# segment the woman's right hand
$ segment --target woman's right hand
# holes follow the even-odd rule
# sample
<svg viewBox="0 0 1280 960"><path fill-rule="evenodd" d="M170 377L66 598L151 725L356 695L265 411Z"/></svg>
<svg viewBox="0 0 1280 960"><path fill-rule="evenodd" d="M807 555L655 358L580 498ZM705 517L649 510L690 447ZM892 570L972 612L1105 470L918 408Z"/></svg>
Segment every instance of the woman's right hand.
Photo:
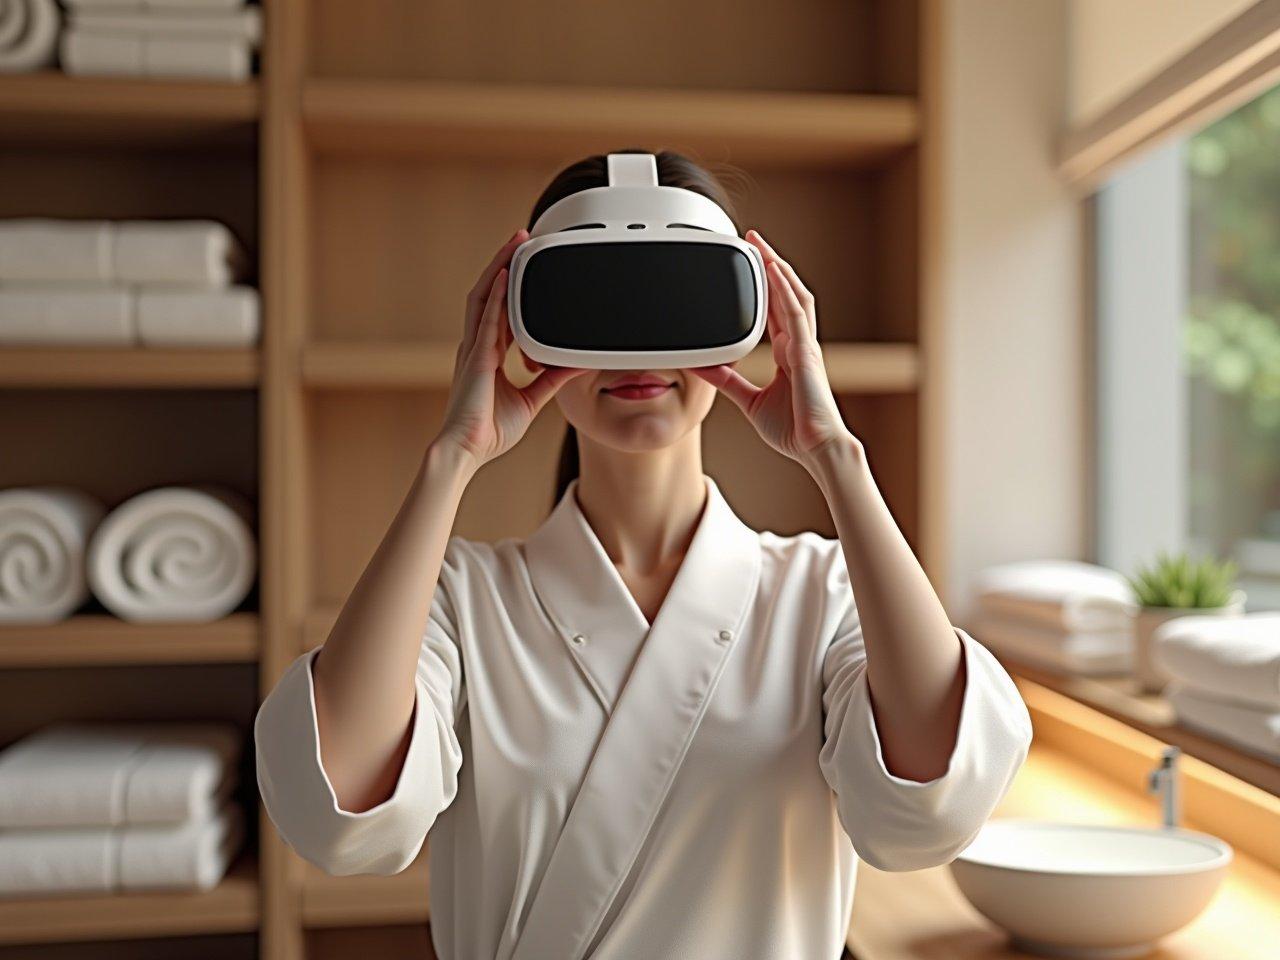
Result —
<svg viewBox="0 0 1280 960"><path fill-rule="evenodd" d="M498 250L467 296L464 332L456 354L454 373L444 422L436 442L454 447L472 461L476 469L510 449L523 436L534 418L564 382L587 371L583 368L545 367L531 383L519 389L507 377L502 364L513 338L509 322L506 301L508 264L516 247L528 238L528 231L522 228Z"/></svg>

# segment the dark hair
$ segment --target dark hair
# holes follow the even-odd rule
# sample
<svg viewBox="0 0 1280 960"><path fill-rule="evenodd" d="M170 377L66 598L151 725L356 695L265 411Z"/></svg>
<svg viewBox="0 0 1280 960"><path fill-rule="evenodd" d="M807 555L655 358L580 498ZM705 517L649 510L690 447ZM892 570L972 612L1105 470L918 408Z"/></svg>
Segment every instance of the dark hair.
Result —
<svg viewBox="0 0 1280 960"><path fill-rule="evenodd" d="M671 151L656 152L642 148L626 148L610 151L614 153L654 153L660 185L684 188L706 196L723 208L733 222L736 232L741 233L734 204L725 185L725 181L736 181L743 171L728 164L702 164L682 154ZM535 203L528 224L530 230L546 209L559 200L581 190L608 185L606 154L595 154L565 167L552 180ZM579 458L576 429L568 424L560 452L552 506L559 502L571 481L579 475ZM713 165L718 173L710 172Z"/></svg>

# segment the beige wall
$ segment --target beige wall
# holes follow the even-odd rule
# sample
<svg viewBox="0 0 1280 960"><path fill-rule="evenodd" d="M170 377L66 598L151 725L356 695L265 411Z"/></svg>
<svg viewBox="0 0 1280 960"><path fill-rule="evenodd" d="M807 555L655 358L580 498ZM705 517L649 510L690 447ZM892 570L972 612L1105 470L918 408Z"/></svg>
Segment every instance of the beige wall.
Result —
<svg viewBox="0 0 1280 960"><path fill-rule="evenodd" d="M944 334L942 368L946 445L946 597L952 618L963 625L970 613L972 574L990 563L1041 557L1082 557L1088 546L1086 493L1089 477L1085 398L1087 393L1080 283L1081 232L1079 203L1062 185L1053 168L1050 148L1061 122L1066 93L1067 0L940 0L942 61L940 117L942 257L940 304Z"/></svg>
<svg viewBox="0 0 1280 960"><path fill-rule="evenodd" d="M1256 0L1072 0L1069 21L1069 61L1068 118L1072 126L1089 120L1252 4Z"/></svg>

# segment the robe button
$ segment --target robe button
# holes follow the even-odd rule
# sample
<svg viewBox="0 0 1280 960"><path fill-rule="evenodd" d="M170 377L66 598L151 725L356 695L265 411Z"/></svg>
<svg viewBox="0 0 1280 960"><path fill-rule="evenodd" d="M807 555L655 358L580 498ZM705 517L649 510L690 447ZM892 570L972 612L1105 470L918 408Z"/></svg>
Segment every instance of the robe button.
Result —
<svg viewBox="0 0 1280 960"><path fill-rule="evenodd" d="M576 645L580 645L586 642L586 637L582 634L576 634L571 637L573 643Z"/></svg>
<svg viewBox="0 0 1280 960"><path fill-rule="evenodd" d="M724 643L728 643L732 638L732 632L728 630L721 630L718 635L719 642Z"/></svg>

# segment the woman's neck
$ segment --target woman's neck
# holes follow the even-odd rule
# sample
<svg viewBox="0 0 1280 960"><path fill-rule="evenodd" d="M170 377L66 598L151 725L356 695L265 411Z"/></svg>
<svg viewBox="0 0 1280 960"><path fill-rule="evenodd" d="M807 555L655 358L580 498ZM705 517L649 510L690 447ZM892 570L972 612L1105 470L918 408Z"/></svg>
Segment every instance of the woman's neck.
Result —
<svg viewBox="0 0 1280 960"><path fill-rule="evenodd" d="M700 519L707 495L702 466L700 429L692 430L673 446L656 451L630 452L603 447L580 435L580 473L577 485L578 504L611 560L620 567L637 572L651 571L684 554Z"/></svg>

